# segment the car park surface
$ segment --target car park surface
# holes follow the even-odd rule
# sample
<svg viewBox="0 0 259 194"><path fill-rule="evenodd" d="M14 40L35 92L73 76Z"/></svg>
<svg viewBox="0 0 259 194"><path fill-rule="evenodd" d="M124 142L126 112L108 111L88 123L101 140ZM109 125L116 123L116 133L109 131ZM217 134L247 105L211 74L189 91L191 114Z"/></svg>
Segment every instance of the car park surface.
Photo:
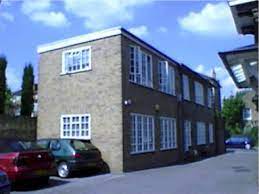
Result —
<svg viewBox="0 0 259 194"><path fill-rule="evenodd" d="M175 194L254 194L258 194L257 181L258 181L257 170L258 154L256 150L230 150L225 154L191 163L176 165L168 167L153 169L121 174L108 174L96 176L85 176L66 179L62 179L55 177L51 178L49 186L40 188L32 188L25 191L15 191L13 193L58 194L58 193L67 194L75 193L80 194Z"/></svg>

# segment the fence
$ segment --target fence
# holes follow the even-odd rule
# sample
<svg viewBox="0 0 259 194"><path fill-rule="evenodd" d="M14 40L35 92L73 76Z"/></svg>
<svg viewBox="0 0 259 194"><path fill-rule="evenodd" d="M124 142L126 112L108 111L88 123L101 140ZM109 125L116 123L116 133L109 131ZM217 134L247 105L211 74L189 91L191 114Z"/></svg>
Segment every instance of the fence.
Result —
<svg viewBox="0 0 259 194"><path fill-rule="evenodd" d="M32 140L36 139L36 133L37 119L35 118L20 116L21 117L16 117L5 115L0 115L0 138L19 138L23 139Z"/></svg>

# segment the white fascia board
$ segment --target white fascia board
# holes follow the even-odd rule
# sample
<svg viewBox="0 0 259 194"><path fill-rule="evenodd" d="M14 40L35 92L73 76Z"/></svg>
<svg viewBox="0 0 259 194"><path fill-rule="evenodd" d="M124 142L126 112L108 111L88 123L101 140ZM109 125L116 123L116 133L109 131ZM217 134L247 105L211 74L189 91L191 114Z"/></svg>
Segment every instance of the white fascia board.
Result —
<svg viewBox="0 0 259 194"><path fill-rule="evenodd" d="M229 0L229 5L231 6L235 6L241 4L252 2L257 1L255 0Z"/></svg>
<svg viewBox="0 0 259 194"><path fill-rule="evenodd" d="M43 53L49 51L66 47L78 44L95 40L112 36L118 35L122 33L121 27L114 27L116 28L112 28L97 32L87 34L74 37L58 41L46 44L41 45L37 47L37 53Z"/></svg>

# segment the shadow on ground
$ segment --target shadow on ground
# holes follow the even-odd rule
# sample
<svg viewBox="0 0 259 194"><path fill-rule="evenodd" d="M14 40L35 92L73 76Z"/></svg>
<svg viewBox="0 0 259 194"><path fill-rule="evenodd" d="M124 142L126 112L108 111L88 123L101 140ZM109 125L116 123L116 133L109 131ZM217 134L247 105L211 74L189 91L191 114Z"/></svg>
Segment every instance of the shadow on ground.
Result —
<svg viewBox="0 0 259 194"><path fill-rule="evenodd" d="M50 178L50 179L47 185L47 183L42 184L44 183L37 181L21 182L16 184L12 187L12 191L34 191L43 189L50 188L66 184L70 182L71 181L65 180L63 180Z"/></svg>

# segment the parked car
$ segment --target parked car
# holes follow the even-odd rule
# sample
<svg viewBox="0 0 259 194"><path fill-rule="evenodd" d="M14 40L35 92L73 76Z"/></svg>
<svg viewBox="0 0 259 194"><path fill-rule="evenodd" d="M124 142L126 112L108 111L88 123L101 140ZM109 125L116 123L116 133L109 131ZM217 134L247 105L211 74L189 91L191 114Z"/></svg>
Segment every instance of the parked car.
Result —
<svg viewBox="0 0 259 194"><path fill-rule="evenodd" d="M55 159L57 166L57 173L59 177L65 178L71 175L72 172L78 171L91 168L98 168L103 170L107 170L104 161L102 160L101 153L94 145L88 142L82 140L66 139L41 139L37 141L39 146L50 149Z"/></svg>
<svg viewBox="0 0 259 194"><path fill-rule="evenodd" d="M5 139L0 139L0 170L4 171L8 176L11 183L15 183L21 181L35 180L39 180L43 183L47 183L49 179L49 176L55 174L55 163L53 157L49 151L38 146L35 142L31 142L19 140Z"/></svg>
<svg viewBox="0 0 259 194"><path fill-rule="evenodd" d="M226 147L229 148L244 148L249 150L250 149L254 146L254 142L253 141L250 137L246 136L233 136L231 137L225 141Z"/></svg>
<svg viewBox="0 0 259 194"><path fill-rule="evenodd" d="M0 171L0 193L3 194L9 194L11 190L10 182L9 181L8 177L6 173L2 171Z"/></svg>

